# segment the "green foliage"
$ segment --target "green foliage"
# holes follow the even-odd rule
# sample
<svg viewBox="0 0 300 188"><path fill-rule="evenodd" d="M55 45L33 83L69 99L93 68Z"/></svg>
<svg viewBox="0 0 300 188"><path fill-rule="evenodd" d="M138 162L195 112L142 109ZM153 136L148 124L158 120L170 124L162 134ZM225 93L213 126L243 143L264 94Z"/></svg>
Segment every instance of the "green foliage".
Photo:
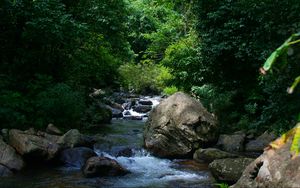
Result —
<svg viewBox="0 0 300 188"><path fill-rule="evenodd" d="M226 183L219 183L215 185L218 186L220 188L229 188L229 185Z"/></svg>
<svg viewBox="0 0 300 188"><path fill-rule="evenodd" d="M132 63L128 63L121 66L120 65L119 71L122 78L122 82L124 87L137 93L147 94L152 93L156 94L161 92L166 85L166 84L172 77L169 72L168 69L162 66L151 63L136 64Z"/></svg>
<svg viewBox="0 0 300 188"><path fill-rule="evenodd" d="M1 45L0 50L0 78L0 98L1 102L0 111L0 123L7 127L16 127L20 128L31 127L42 127L51 122L59 126L78 126L83 118L85 108L91 104L87 94L94 88L105 87L118 87L118 77L117 70L121 62L132 60L132 53L127 38L127 4L123 1L98 0L86 1L78 0L74 1L66 0L38 0L32 1L18 0L14 1L5 0L0 2L0 25L1 29L0 38Z"/></svg>
<svg viewBox="0 0 300 188"><path fill-rule="evenodd" d="M27 106L26 102L27 102L21 94L22 93L10 91L2 91L1 93L0 100L1 104L0 111L0 116L1 122L2 124L10 127L10 128L22 126L27 122L27 119L23 112L25 110L32 111Z"/></svg>
<svg viewBox="0 0 300 188"><path fill-rule="evenodd" d="M70 86L65 84L59 83L52 87L45 90L38 94L35 104L36 104L36 113L35 115L37 119L35 124L41 127L47 125L50 121L59 127L69 127L69 128L78 126L80 122L79 122L85 109L85 103L84 98L81 93L72 90Z"/></svg>
<svg viewBox="0 0 300 188"><path fill-rule="evenodd" d="M108 109L94 102L87 108L82 119L83 124L85 129L93 128L94 126L98 126L99 124L108 123L109 123L112 117L112 112Z"/></svg>
<svg viewBox="0 0 300 188"><path fill-rule="evenodd" d="M197 52L195 48L199 41L194 30L195 17L191 10L192 10L192 4L188 1L165 1L157 0L153 1L143 0L130 0L130 9L132 13L129 18L129 23L130 31L129 40L136 55L136 64L159 64L168 68L168 70L173 76L171 80L167 82L167 85L173 85L180 89L189 91L196 79L197 80L202 78L198 76L199 66L197 66L197 61L198 57L196 57ZM193 71L196 74L188 74Z"/></svg>
<svg viewBox="0 0 300 188"><path fill-rule="evenodd" d="M220 122L220 126L223 132L228 132L232 131L234 127L228 127L227 123L232 123L236 122L239 117L239 109L236 109L236 105L232 102L237 95L236 91L230 91L219 88L212 85L204 85L200 87L198 86L193 86L191 90L191 91L195 97L196 96L208 111L217 115L218 119L223 122ZM223 112L228 110L232 112L229 114Z"/></svg>
<svg viewBox="0 0 300 188"><path fill-rule="evenodd" d="M170 68L171 72L174 77L172 83L178 87L183 89L189 91L193 85L197 85L200 81L201 83L202 76L200 75L202 70L199 66L196 47L195 49L195 44L197 44L197 36L192 32L189 36L182 38L178 41L168 46L165 52L165 56L161 63L166 66Z"/></svg>
<svg viewBox="0 0 300 188"><path fill-rule="evenodd" d="M72 59L73 66L69 69L67 74L68 76L68 82L71 82L73 85L84 86L91 88L96 88L116 85L118 77L117 70L120 64L120 59L115 58L111 53L109 49L105 48L108 44L104 40L102 35L93 35L81 48L76 50L74 55Z"/></svg>
<svg viewBox="0 0 300 188"><path fill-rule="evenodd" d="M299 19L300 4L295 0L279 1L264 0L260 1L252 0L230 1L221 1L215 0L209 1L202 0L194 2L194 11L198 18L197 30L201 41L198 46L197 53L200 57L198 62L200 80L197 85L210 84L219 89L223 93L234 91L236 95L230 100L233 105L221 111L225 119L219 117L220 122L229 127L253 129L265 129L271 127L275 129L287 129L295 119L297 112L299 101L295 96L286 97L285 91L286 87L284 83L288 83L291 77L294 79L295 75L299 68L294 64L286 65L286 72L275 76L279 78L275 81L271 75L266 78L259 78L259 85L257 80L259 68L271 52L278 46L282 45L283 40L299 29L300 24ZM194 72L188 72L187 76Z"/></svg>
<svg viewBox="0 0 300 188"><path fill-rule="evenodd" d="M171 87L167 87L163 89L163 94L167 95L171 95L177 92L178 92L178 88L175 86L169 86Z"/></svg>

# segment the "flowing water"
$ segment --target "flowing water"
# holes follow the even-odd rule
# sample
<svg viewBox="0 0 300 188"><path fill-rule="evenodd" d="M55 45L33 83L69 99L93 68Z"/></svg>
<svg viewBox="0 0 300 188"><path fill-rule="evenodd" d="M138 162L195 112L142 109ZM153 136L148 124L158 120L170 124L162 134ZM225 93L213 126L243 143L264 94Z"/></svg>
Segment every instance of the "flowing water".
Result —
<svg viewBox="0 0 300 188"><path fill-rule="evenodd" d="M0 179L0 187L3 188L9 187L14 188L76 188L111 187L120 188L124 187L133 188L138 188L142 187L146 188L175 187L197 187L201 188L212 187L213 181L207 168L207 164L199 164L191 160L172 160L156 158L142 148L142 132L145 121L112 120L112 124L101 127L98 131L101 134L95 134L95 137L98 141L94 148L95 152L99 155L106 156L117 160L120 164L132 173L121 177L112 177L84 178L80 170L81 169L62 167L29 167L25 170L14 177L10 178L4 178ZM116 156L119 151L127 148L132 149L133 153L130 157Z"/></svg>

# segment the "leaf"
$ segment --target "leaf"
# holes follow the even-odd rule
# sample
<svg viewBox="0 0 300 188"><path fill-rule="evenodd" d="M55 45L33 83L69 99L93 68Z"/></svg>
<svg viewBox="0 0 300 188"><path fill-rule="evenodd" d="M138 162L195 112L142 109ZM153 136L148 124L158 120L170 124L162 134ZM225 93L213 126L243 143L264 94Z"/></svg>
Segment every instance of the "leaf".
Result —
<svg viewBox="0 0 300 188"><path fill-rule="evenodd" d="M300 148L299 141L300 143L300 123L298 123L294 129L295 129L294 137L292 143L290 150L291 151L293 156L292 158L294 158L299 154Z"/></svg>
<svg viewBox="0 0 300 188"><path fill-rule="evenodd" d="M294 128L285 133L280 137L278 138L274 141L269 144L273 149L278 149L282 147L282 146L288 142L288 140L292 139L296 131L296 129Z"/></svg>
<svg viewBox="0 0 300 188"><path fill-rule="evenodd" d="M291 94L292 94L297 85L299 84L300 80L300 76L298 76L293 83L292 86L288 88L288 93Z"/></svg>
<svg viewBox="0 0 300 188"><path fill-rule="evenodd" d="M277 60L280 56L286 54L289 47L289 42L291 41L292 37L290 37L287 41L274 51L269 57L266 61L263 67L264 71L268 71Z"/></svg>
<svg viewBox="0 0 300 188"><path fill-rule="evenodd" d="M300 40L298 40L294 41L295 38L300 36L300 33L295 33L297 34L294 34L289 38L279 47L271 54L264 64L263 69L264 71L268 71L272 66L278 59L280 57L287 56L287 52L290 46L292 45L300 42Z"/></svg>

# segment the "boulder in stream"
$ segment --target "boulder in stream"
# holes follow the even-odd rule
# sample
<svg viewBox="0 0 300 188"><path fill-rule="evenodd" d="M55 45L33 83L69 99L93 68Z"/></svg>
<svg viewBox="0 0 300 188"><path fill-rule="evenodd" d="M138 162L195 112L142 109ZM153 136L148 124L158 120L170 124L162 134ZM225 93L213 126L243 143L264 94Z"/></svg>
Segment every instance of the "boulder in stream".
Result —
<svg viewBox="0 0 300 188"><path fill-rule="evenodd" d="M193 159L200 162L208 162L208 163L213 161L217 159L230 158L237 158L238 156L238 155L223 151L216 148L211 148L203 149L199 148L201 149L196 150L193 156Z"/></svg>
<svg viewBox="0 0 300 188"><path fill-rule="evenodd" d="M225 151L230 152L240 152L244 150L244 144L246 135L245 133L240 131L230 135L224 134L220 135L216 146L220 148Z"/></svg>
<svg viewBox="0 0 300 188"><path fill-rule="evenodd" d="M5 166L1 164L0 165L0 177L8 177L13 175L13 173L10 169Z"/></svg>
<svg viewBox="0 0 300 188"><path fill-rule="evenodd" d="M217 123L216 118L205 109L199 101L181 92L177 92L163 101L155 108L151 112L145 126L144 135L144 146L155 155L161 157L183 157L189 154L194 150L204 145L214 142L217 138Z"/></svg>
<svg viewBox="0 0 300 188"><path fill-rule="evenodd" d="M142 99L138 101L139 104L144 105L152 106L153 104L154 103L150 100Z"/></svg>
<svg viewBox="0 0 300 188"><path fill-rule="evenodd" d="M122 156L123 157L132 157L133 156L133 152L131 148L127 147L125 148L124 148L119 151L118 152L116 156L118 157Z"/></svg>
<svg viewBox="0 0 300 188"><path fill-rule="evenodd" d="M57 142L60 145L64 148L71 148L83 146L84 147L88 147L92 148L95 142L95 140L91 137L82 134L76 129L72 129L70 130L62 136L61 136Z"/></svg>
<svg viewBox="0 0 300 188"><path fill-rule="evenodd" d="M245 150L247 152L260 152L262 153L264 148L267 147L270 142L276 139L276 137L274 133L270 132L270 133L266 131L267 132L265 132L254 140L249 141L246 145Z"/></svg>
<svg viewBox="0 0 300 188"><path fill-rule="evenodd" d="M125 175L129 173L129 171L124 168L116 161L112 159L105 157L91 157L91 158L87 160L85 165L83 168L83 173L86 177L91 178L91 177L108 176L120 176Z"/></svg>
<svg viewBox="0 0 300 188"><path fill-rule="evenodd" d="M78 148L73 148L67 149L61 152L59 159L65 166L71 167L75 167L79 168L83 167L83 166L89 158L96 156L98 155L92 150L92 149L84 147L76 147Z"/></svg>
<svg viewBox="0 0 300 188"><path fill-rule="evenodd" d="M49 124L48 125L46 129L46 132L50 134L58 135L62 135L63 134L61 130L60 130L55 126L51 123Z"/></svg>
<svg viewBox="0 0 300 188"><path fill-rule="evenodd" d="M20 171L24 166L24 162L20 155L16 153L15 149L8 145L2 140L0 138L0 164L4 166L10 170L11 171ZM7 172L3 169L5 168L2 168L3 172ZM0 173L1 175L1 171Z"/></svg>
<svg viewBox="0 0 300 188"><path fill-rule="evenodd" d="M241 176L246 167L252 162L255 160L251 158L227 158L225 159L218 159L209 164L209 168L213 176L219 181L223 181L231 183L235 183Z"/></svg>
<svg viewBox="0 0 300 188"><path fill-rule="evenodd" d="M135 112L142 113L146 113L152 110L152 106L150 105L136 105L138 106L134 106L132 107Z"/></svg>
<svg viewBox="0 0 300 188"><path fill-rule="evenodd" d="M35 159L43 161L47 161L51 160L56 157L56 156L60 150L60 148L58 144L54 141L40 134L38 135L34 130L22 131L14 129L12 129L9 133L9 144L15 148L17 152L28 159L35 160ZM46 135L50 137L52 136L48 135Z"/></svg>

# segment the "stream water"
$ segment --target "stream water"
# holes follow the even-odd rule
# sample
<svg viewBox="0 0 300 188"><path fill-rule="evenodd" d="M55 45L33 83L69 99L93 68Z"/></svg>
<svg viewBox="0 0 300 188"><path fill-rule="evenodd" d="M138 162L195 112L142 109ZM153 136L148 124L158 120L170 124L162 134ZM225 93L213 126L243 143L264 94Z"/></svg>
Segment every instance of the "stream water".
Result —
<svg viewBox="0 0 300 188"><path fill-rule="evenodd" d="M191 160L172 160L156 158L142 148L142 133L145 122L143 121L113 120L111 124L101 127L98 134L93 135L98 141L94 148L95 152L99 155L107 156L116 160L127 169L131 171L131 173L122 177L84 178L80 169L63 167L29 167L14 177L0 179L0 187L3 188L92 188L96 187L135 188L145 187L143 188L178 187L196 187L203 188L212 187L213 181L207 168L207 164L199 164ZM129 147L133 152L132 157L116 157L118 151Z"/></svg>

